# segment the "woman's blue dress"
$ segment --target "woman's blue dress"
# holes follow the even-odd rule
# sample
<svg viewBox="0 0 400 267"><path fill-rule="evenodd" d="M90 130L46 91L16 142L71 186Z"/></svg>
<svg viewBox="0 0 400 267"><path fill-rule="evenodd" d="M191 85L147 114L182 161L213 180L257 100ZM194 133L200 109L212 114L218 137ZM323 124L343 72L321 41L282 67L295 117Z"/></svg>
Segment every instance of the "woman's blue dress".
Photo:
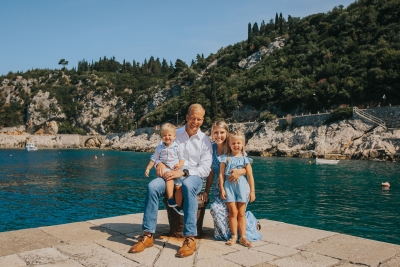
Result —
<svg viewBox="0 0 400 267"><path fill-rule="evenodd" d="M213 185L214 191L214 201L210 207L210 212L213 218L214 224L214 236L216 240L221 240L226 241L231 238L231 233L229 223L229 211L225 203L220 197L219 185L219 181L218 177L220 169L220 163L218 159L217 147L215 143L212 144L213 150L213 154L212 169L214 173ZM257 220L251 212L252 211L246 211L246 236L248 240L253 242L261 239L262 237L257 230Z"/></svg>

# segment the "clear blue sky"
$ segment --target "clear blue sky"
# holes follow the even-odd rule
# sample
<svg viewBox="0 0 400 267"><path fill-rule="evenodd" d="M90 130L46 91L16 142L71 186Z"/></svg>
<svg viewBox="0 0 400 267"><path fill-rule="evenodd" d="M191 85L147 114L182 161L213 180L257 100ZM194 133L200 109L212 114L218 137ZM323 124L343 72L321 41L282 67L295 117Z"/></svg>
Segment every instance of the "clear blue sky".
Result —
<svg viewBox="0 0 400 267"><path fill-rule="evenodd" d="M114 56L118 62L134 60L141 63L152 56L175 63L178 58L190 65L191 60L196 58L196 54L202 54L206 57L211 53L216 53L220 48L247 39L247 24L257 22L259 26L262 20L267 22L281 12L283 16L302 17L317 13L326 13L336 6L341 5L346 7L355 0L279 0L275 1L259 0L205 0L201 1L187 0L155 1L145 0L14 0L12 1L1 1L0 8L1 37L0 42L0 74L4 75L11 71L26 71L33 68L61 69L57 62L63 58L69 61L67 68L76 67L79 60L85 59L90 62L105 56L109 58Z"/></svg>

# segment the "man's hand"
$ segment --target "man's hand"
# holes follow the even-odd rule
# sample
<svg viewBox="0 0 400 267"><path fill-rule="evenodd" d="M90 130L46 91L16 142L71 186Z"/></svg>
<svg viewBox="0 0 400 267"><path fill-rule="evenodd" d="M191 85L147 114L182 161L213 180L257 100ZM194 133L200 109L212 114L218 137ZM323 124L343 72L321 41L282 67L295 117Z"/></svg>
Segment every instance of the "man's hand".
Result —
<svg viewBox="0 0 400 267"><path fill-rule="evenodd" d="M175 170L177 171L171 171L164 173L165 174L161 177L163 177L165 181L167 181L178 178L182 177L184 173L180 170Z"/></svg>
<svg viewBox="0 0 400 267"><path fill-rule="evenodd" d="M231 183L235 182L238 183L238 180L240 176L246 174L246 173L245 169L233 169L229 171L230 175L229 177L228 175L228 181Z"/></svg>

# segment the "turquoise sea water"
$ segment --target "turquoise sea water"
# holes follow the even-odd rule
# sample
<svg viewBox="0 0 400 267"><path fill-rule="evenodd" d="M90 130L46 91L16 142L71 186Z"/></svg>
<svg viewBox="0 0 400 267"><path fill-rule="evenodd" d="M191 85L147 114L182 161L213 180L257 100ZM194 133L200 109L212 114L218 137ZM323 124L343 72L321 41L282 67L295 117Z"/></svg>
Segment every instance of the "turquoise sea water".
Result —
<svg viewBox="0 0 400 267"><path fill-rule="evenodd" d="M145 187L150 180L142 175L151 153L146 153L94 150L62 149L64 150L41 150L34 152L28 152L21 150L0 150L0 232L81 221L127 214L143 212ZM309 159L281 158L267 158L253 157L254 161L253 167L256 183L256 201L248 206L258 218L275 220L320 229L338 232L391 243L400 244L400 163L361 161L342 161L336 166L309 164ZM388 192L381 189L381 182L390 181L391 187ZM160 209L165 209L162 203Z"/></svg>

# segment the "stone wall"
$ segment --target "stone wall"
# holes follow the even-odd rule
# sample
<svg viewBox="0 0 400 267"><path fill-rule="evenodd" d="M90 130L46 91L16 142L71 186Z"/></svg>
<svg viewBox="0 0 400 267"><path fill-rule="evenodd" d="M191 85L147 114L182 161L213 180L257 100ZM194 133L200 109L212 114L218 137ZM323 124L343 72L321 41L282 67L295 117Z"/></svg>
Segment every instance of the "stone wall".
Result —
<svg viewBox="0 0 400 267"><path fill-rule="evenodd" d="M388 128L395 128L400 129L400 106L385 106L381 107L377 107L365 109L362 110L368 113L385 121L387 129Z"/></svg>
<svg viewBox="0 0 400 267"><path fill-rule="evenodd" d="M309 126L319 126L323 124L327 119L331 117L331 113L322 113L320 114L315 114L296 116L292 116L291 119L292 123L294 127ZM283 126L289 122L286 118L282 118L280 119L279 120L279 126Z"/></svg>

